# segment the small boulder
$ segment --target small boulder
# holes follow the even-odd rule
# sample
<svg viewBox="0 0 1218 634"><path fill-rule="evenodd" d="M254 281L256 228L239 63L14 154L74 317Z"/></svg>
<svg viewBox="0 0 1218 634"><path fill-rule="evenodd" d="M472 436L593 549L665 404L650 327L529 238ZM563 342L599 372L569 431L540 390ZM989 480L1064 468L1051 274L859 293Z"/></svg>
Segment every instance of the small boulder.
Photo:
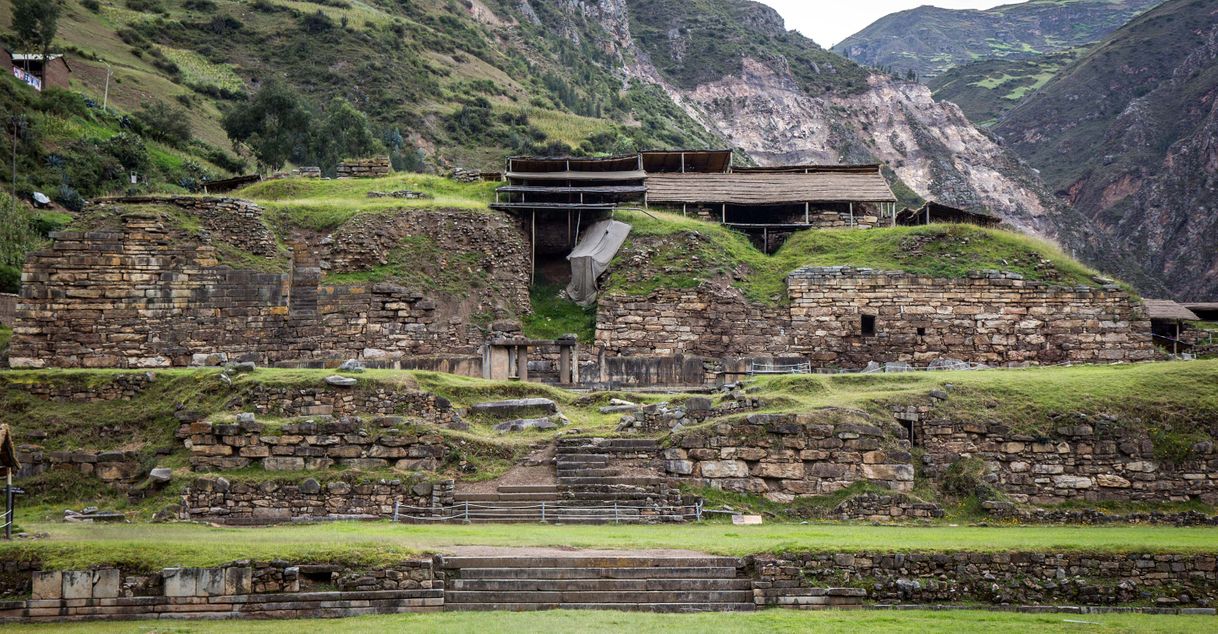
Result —
<svg viewBox="0 0 1218 634"><path fill-rule="evenodd" d="M501 433L516 432L522 432L528 430L548 431L557 429L565 420L560 417L545 418L517 419L498 424L494 428L494 430Z"/></svg>
<svg viewBox="0 0 1218 634"><path fill-rule="evenodd" d="M365 372L366 367L362 362L356 359L350 359L343 362L338 368L339 371L357 373Z"/></svg>
<svg viewBox="0 0 1218 634"><path fill-rule="evenodd" d="M255 363L247 361L237 363L231 366L232 371L237 374L242 374L251 373L255 371L257 367Z"/></svg>
<svg viewBox="0 0 1218 634"><path fill-rule="evenodd" d="M333 375L325 378L325 383L332 386L343 387L352 387L356 385L358 381L354 378L337 375Z"/></svg>
<svg viewBox="0 0 1218 634"><path fill-rule="evenodd" d="M244 412L238 414L236 418L238 424L248 425L256 422L254 414L249 412Z"/></svg>
<svg viewBox="0 0 1218 634"><path fill-rule="evenodd" d="M319 483L316 479L310 478L303 481L300 486L300 493L307 495L315 495L321 492L321 487Z"/></svg>
<svg viewBox="0 0 1218 634"><path fill-rule="evenodd" d="M149 477L150 481L161 484L170 482L172 478L172 469L165 467L157 467L150 470Z"/></svg>
<svg viewBox="0 0 1218 634"><path fill-rule="evenodd" d="M696 414L708 412L712 409L712 403L710 399L705 397L690 397L685 403L684 407L686 411L692 414Z"/></svg>

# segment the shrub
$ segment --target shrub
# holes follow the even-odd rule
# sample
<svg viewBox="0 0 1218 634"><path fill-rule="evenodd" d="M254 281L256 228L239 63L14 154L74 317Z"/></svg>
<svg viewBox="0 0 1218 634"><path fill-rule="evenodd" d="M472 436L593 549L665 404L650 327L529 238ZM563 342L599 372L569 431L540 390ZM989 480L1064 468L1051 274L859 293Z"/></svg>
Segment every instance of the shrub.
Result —
<svg viewBox="0 0 1218 634"><path fill-rule="evenodd" d="M990 488L984 481L984 463L980 458L972 457L966 457L958 460L948 467L943 476L941 488L944 493L956 497L963 498L972 496L985 497L989 494Z"/></svg>
<svg viewBox="0 0 1218 634"><path fill-rule="evenodd" d="M64 207L72 211L77 212L82 211L85 205L85 200L77 190L65 183L60 186L56 194L55 199Z"/></svg>

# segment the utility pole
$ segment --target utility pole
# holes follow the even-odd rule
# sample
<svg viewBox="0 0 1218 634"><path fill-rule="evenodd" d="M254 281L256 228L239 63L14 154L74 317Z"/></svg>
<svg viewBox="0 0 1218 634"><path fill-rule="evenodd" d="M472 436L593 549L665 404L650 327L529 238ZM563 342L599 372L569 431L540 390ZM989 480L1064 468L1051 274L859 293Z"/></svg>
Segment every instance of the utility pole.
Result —
<svg viewBox="0 0 1218 634"><path fill-rule="evenodd" d="M107 73L104 91L103 106L103 112L107 112L108 102L108 92L110 80L112 73L111 66L107 63L105 63L107 69Z"/></svg>

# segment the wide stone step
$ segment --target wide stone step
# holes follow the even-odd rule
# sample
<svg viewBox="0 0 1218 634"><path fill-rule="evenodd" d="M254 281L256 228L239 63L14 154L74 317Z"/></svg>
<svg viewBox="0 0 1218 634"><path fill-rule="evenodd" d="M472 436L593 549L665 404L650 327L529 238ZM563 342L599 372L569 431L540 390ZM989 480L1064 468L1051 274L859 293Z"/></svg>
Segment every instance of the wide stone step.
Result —
<svg viewBox="0 0 1218 634"><path fill-rule="evenodd" d="M463 580L477 579L510 580L523 579L546 580L607 579L734 579L737 574L737 562L733 561L728 565L650 567L527 567L507 568L460 567L460 575Z"/></svg>
<svg viewBox="0 0 1218 634"><path fill-rule="evenodd" d="M667 479L655 477L559 477L558 481L559 487L583 485L602 485L611 486L616 485L643 486L663 484L667 482Z"/></svg>
<svg viewBox="0 0 1218 634"><path fill-rule="evenodd" d="M738 612L753 611L757 609L755 603L678 603L672 604L650 603L468 603L446 604L445 609L457 611L530 611L562 609L567 610L603 610L636 611L668 613L719 612Z"/></svg>
<svg viewBox="0 0 1218 634"><path fill-rule="evenodd" d="M558 489L557 485L500 485L497 489L500 494L538 493L556 493Z"/></svg>
<svg viewBox="0 0 1218 634"><path fill-rule="evenodd" d="M726 590L722 591L654 591L632 592L598 591L562 591L558 592L522 591L488 592L478 591L445 591L445 604L478 603L551 603L561 605L571 603L595 603L606 604L629 603L645 604L694 603L741 603L753 600L753 591Z"/></svg>
<svg viewBox="0 0 1218 634"><path fill-rule="evenodd" d="M503 502L514 501L518 502L531 501L546 501L555 500L557 494L552 492L540 492L538 493L460 493L454 494L454 501L459 502L469 501L470 502Z"/></svg>
<svg viewBox="0 0 1218 634"><path fill-rule="evenodd" d="M560 480L572 477L612 477L617 476L621 473L619 469L604 467L566 466L560 464L556 470L556 475Z"/></svg>
<svg viewBox="0 0 1218 634"><path fill-rule="evenodd" d="M720 591L752 591L752 580L743 578L720 578L702 579L686 578L664 579L641 578L637 579L457 579L449 581L449 587L453 591L502 592L589 592Z"/></svg>
<svg viewBox="0 0 1218 634"><path fill-rule="evenodd" d="M625 568L648 569L683 569L709 567L738 567L743 564L738 558L716 556L656 557L621 555L574 555L570 556L550 556L528 557L506 556L441 556L442 566L447 569L488 568L514 569L565 568Z"/></svg>

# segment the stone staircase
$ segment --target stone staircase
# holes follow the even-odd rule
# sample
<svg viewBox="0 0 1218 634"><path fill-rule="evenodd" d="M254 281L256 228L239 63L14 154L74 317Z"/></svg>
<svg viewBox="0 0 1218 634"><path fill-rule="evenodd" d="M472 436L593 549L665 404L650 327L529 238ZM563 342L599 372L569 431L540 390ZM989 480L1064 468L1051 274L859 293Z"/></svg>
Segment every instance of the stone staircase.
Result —
<svg viewBox="0 0 1218 634"><path fill-rule="evenodd" d="M668 479L660 474L656 466L660 448L654 439L594 438L560 438L556 448L555 465L558 487L563 499L579 505L597 505L605 509L604 518L613 513L608 521L682 521L695 515L694 509L682 501L679 491L669 486Z"/></svg>
<svg viewBox="0 0 1218 634"><path fill-rule="evenodd" d="M494 493L455 493L453 506L448 511L448 521L503 523L515 522L590 523L678 522L696 517L696 508L683 502L680 493L654 468L659 449L655 440L631 439L570 438L559 440L555 450L556 484L522 484L500 485Z"/></svg>
<svg viewBox="0 0 1218 634"><path fill-rule="evenodd" d="M735 558L703 556L552 556L530 557L508 556L441 556L436 560L445 577L445 610L493 610L600 609L663 612L749 611L756 609L752 580L741 575L743 563Z"/></svg>

